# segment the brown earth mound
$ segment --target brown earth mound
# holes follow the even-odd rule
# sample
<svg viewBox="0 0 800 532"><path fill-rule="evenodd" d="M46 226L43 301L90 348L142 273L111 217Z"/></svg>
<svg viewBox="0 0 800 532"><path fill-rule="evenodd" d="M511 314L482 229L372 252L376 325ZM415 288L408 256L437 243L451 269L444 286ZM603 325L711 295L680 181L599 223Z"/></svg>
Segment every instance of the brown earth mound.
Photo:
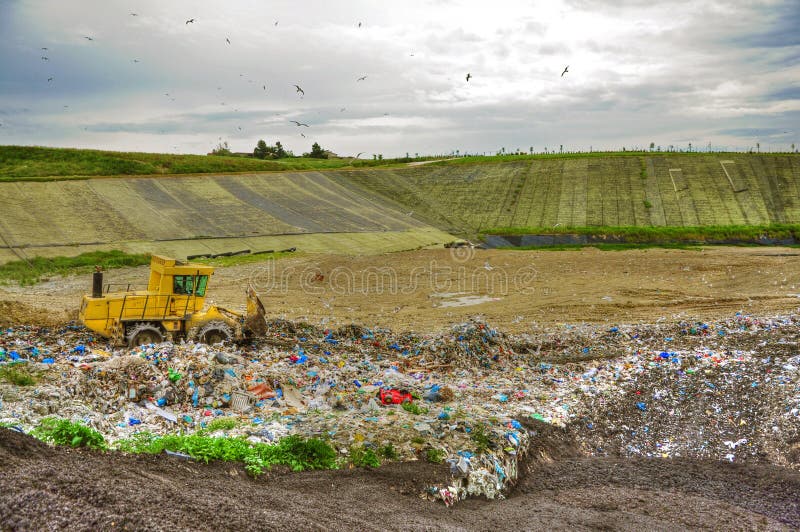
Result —
<svg viewBox="0 0 800 532"><path fill-rule="evenodd" d="M651 530L685 528L746 529L792 529L800 526L800 473L772 466L734 465L708 461L589 458L574 456L566 433L550 434L543 424L538 427L543 442L530 469L507 500L491 502L472 498L451 508L419 498L418 493L448 475L446 467L420 462L393 463L371 471L361 469L297 473L276 469L253 481L239 465L224 463L202 464L166 456L139 456L50 447L16 432L0 428L0 528L4 530L110 530L228 530L491 529L596 529Z"/></svg>

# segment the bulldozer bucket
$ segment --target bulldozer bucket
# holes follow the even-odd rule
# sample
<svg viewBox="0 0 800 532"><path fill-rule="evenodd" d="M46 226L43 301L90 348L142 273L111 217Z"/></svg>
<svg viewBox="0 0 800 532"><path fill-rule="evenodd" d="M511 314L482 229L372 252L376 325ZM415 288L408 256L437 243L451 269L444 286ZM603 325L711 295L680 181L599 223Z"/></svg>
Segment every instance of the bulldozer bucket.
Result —
<svg viewBox="0 0 800 532"><path fill-rule="evenodd" d="M249 285L247 291L247 301L246 305L247 313L244 326L245 332L254 336L261 336L265 334L267 326L266 317L266 311L263 303L252 285Z"/></svg>

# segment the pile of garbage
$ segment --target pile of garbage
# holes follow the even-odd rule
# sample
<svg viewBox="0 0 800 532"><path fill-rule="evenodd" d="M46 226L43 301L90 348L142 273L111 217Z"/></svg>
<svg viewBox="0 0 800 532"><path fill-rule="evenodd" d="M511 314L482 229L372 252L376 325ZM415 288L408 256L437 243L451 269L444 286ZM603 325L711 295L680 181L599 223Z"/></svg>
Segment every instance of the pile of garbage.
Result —
<svg viewBox="0 0 800 532"><path fill-rule="evenodd" d="M114 349L77 326L53 329L22 326L6 328L0 335L0 367L26 367L37 381L28 387L0 381L0 421L29 430L49 415L85 422L113 441L144 431L160 434L201 429L218 417L231 417L238 423L224 434L269 443L291 434L326 438L345 457L355 448L381 449L390 446L400 459L447 460L453 474L425 494L449 504L469 496L502 497L514 480L532 436L520 421L530 418L570 428L587 453L663 457L682 456L737 461L758 459L798 468L800 460L790 453L800 439L800 357L797 316L756 318L740 314L717 323L666 323L609 327L569 325L536 334L508 336L477 320L460 324L438 334L394 333L388 330L350 326L332 330L301 323L275 321L267 323L265 335L241 345L166 343Z"/></svg>

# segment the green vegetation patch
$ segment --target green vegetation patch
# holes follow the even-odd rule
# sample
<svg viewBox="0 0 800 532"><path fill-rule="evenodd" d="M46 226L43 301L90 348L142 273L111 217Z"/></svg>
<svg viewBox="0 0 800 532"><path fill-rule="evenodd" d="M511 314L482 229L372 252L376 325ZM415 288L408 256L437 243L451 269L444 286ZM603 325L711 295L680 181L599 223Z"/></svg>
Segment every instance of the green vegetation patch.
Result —
<svg viewBox="0 0 800 532"><path fill-rule="evenodd" d="M30 386L36 384L36 377L23 365L13 363L0 368L0 381L8 382L17 386Z"/></svg>
<svg viewBox="0 0 800 532"><path fill-rule="evenodd" d="M686 227L678 226L608 227L504 227L485 229L483 233L489 235L527 235L570 234L623 238L628 243L681 242L702 242L718 240L727 241L756 241L762 238L779 239L800 238L800 224L772 224L768 225L699 226Z"/></svg>
<svg viewBox="0 0 800 532"><path fill-rule="evenodd" d="M101 450L106 450L108 447L102 434L88 426L82 423L53 417L49 417L41 420L39 424L31 433L32 436L49 443L59 445L68 445L74 447L84 447Z"/></svg>
<svg viewBox="0 0 800 532"><path fill-rule="evenodd" d="M0 282L16 281L23 285L32 285L49 276L87 273L93 271L95 266L99 266L105 269L146 265L150 263L150 254L130 254L116 250L111 251L100 251L84 253L74 257L55 257L51 258L35 257L26 261L21 260L9 262L0 266Z"/></svg>
<svg viewBox="0 0 800 532"><path fill-rule="evenodd" d="M157 454L167 451L186 454L192 458L207 463L214 460L244 463L247 472L256 477L275 465L285 465L295 471L338 468L336 451L326 442L316 438L305 439L297 435L286 437L274 445L250 442L243 437L210 437L202 431L194 434L174 434L158 436L148 432L140 432L127 439L119 440L116 445L117 450L129 453L137 453Z"/></svg>
<svg viewBox="0 0 800 532"><path fill-rule="evenodd" d="M226 173L235 172L262 172L298 170L330 169L348 167L367 167L396 165L415 160L427 160L431 157L388 159L376 156L371 160L348 158L319 159L288 156L284 158L268 160L232 154L228 155L208 155L119 152L94 150L24 146L0 146L0 181L71 179L84 179L95 176Z"/></svg>

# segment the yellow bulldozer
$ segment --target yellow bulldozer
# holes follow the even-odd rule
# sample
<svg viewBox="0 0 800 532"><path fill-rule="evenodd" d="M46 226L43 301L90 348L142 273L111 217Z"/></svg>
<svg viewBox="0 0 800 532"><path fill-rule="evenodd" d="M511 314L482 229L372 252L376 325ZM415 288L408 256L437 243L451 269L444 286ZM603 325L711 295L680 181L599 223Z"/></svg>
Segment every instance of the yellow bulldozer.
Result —
<svg viewBox="0 0 800 532"><path fill-rule="evenodd" d="M113 285L103 286L103 273L99 270L94 273L92 293L82 298L79 314L81 323L104 338L108 338L118 345L136 346L167 341L191 340L210 344L241 339L248 329L247 323L264 322L265 310L252 287L247 290L247 315L213 305L205 308L205 298L210 278L214 272L214 266L179 261L154 254L151 259L149 281L146 290L132 290L130 285L119 291L111 291Z"/></svg>

